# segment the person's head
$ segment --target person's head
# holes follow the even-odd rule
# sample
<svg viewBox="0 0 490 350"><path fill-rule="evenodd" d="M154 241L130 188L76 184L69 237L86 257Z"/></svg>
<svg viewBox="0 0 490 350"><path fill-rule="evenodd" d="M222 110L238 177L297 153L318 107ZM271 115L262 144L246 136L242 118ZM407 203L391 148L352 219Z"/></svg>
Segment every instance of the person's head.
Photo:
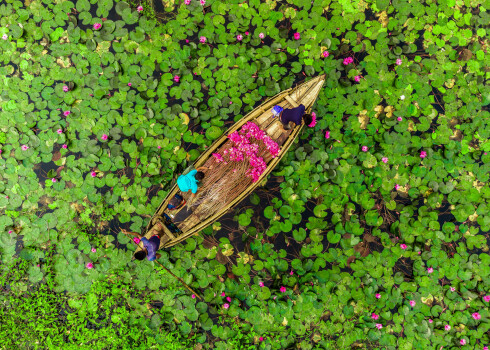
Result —
<svg viewBox="0 0 490 350"><path fill-rule="evenodd" d="M310 125L312 122L313 118L311 114L304 114L303 117L303 119L305 123L305 125Z"/></svg>
<svg viewBox="0 0 490 350"><path fill-rule="evenodd" d="M283 108L281 106L277 105L273 107L272 112L273 116L276 117L280 116L283 110Z"/></svg>
<svg viewBox="0 0 490 350"><path fill-rule="evenodd" d="M202 171L198 171L195 175L196 180L200 181L205 178L203 177L205 176L203 172Z"/></svg>
<svg viewBox="0 0 490 350"><path fill-rule="evenodd" d="M147 250L146 248L144 249L139 251L134 254L134 257L138 260L144 260L146 258L147 254Z"/></svg>

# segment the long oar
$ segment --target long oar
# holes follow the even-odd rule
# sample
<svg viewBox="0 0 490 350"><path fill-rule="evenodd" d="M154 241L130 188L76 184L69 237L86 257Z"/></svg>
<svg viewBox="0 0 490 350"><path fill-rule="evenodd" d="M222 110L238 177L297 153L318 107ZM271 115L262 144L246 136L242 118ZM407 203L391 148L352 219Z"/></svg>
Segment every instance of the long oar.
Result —
<svg viewBox="0 0 490 350"><path fill-rule="evenodd" d="M189 286L179 277L174 274L167 268L162 264L159 261L155 260L155 262L161 266L164 269L171 275L181 282L182 286L183 285L191 292L195 295L201 300L203 300L203 298ZM134 243L142 249L144 249L145 248L138 243L137 243L132 239L131 239ZM127 235L129 235L129 234L123 231L120 231Z"/></svg>

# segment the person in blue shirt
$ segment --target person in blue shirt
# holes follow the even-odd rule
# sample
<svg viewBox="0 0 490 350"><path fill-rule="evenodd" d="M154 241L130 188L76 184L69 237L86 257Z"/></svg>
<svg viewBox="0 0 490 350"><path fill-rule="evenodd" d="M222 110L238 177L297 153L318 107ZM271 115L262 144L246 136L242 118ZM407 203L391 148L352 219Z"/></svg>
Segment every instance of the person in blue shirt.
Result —
<svg viewBox="0 0 490 350"><path fill-rule="evenodd" d="M179 176L177 180L177 184L181 192L187 192L191 191L192 194L188 202L188 206L194 199L199 187L201 181L204 179L205 175L203 171L209 169L206 167L199 167L198 169L194 169L190 171ZM211 169L212 167L208 168Z"/></svg>
<svg viewBox="0 0 490 350"><path fill-rule="evenodd" d="M297 126L301 125L302 120L304 120L305 124L309 126L313 120L313 116L310 114L305 114L305 107L302 103L298 107L290 109L283 109L281 106L277 105L272 109L272 112L274 117L278 116L280 121L282 124L284 130L290 130L291 128L289 125L290 122L294 122Z"/></svg>

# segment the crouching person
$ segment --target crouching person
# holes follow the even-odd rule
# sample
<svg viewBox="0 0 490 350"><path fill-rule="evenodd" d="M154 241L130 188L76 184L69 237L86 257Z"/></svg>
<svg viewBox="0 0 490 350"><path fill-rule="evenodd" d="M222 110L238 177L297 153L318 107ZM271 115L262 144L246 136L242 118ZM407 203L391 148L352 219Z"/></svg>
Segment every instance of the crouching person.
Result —
<svg viewBox="0 0 490 350"><path fill-rule="evenodd" d="M123 233L132 235L138 237L143 245L143 249L135 253L134 256L137 260L142 260L146 257L149 261L153 261L161 257L161 254L157 253L159 249L160 245L160 238L158 235L154 235L148 239L146 237L142 236L138 233L125 230L126 229L120 229ZM137 244L140 246L141 248L141 244Z"/></svg>

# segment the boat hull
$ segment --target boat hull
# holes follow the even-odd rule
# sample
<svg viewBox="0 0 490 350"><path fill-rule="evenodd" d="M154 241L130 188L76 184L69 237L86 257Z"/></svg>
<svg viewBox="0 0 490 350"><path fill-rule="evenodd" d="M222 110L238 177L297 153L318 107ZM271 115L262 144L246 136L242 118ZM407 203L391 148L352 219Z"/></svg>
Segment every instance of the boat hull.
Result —
<svg viewBox="0 0 490 350"><path fill-rule="evenodd" d="M287 152L304 126L304 123L287 131L283 130L277 118L272 118L271 109L278 104L285 108L293 108L300 104L305 105L306 113L310 113L325 80L325 75L321 75L293 88L287 89L272 97L250 112L231 127L206 150L194 163L195 168L201 167L211 158L213 154L228 141L227 135L239 129L246 123L250 121L255 123L280 145L281 149L277 157L273 158L268 161L266 170L262 173L258 181L252 183L241 193L228 203L219 211L211 214L204 220L200 221L185 209L181 209L175 213L167 209L168 202L175 194L180 193L177 183L173 186L156 211L146 228L145 237L149 238L157 233L161 238L161 248L167 248L182 242L193 235L197 235L200 231L216 221L241 201L252 193L267 176L271 173ZM178 217L182 218L178 225L185 230L175 229L176 225L171 226L170 221Z"/></svg>

